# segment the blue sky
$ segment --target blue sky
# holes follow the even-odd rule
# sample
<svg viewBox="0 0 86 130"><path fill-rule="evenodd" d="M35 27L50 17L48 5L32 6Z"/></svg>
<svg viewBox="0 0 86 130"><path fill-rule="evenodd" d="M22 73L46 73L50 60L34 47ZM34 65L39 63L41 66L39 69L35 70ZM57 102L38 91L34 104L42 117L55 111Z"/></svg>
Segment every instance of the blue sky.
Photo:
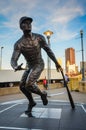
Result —
<svg viewBox="0 0 86 130"><path fill-rule="evenodd" d="M56 58L62 58L63 62L65 59L64 57L65 53L65 49L71 47L72 47L75 49L76 53L76 65L80 66L80 61L82 60L81 53L81 48L80 31L82 28L83 32L84 54L84 58L86 62L86 0L39 0L19 0L21 1L15 0L0 0L0 47L4 47L2 51L2 69L12 69L10 65L10 60L12 55L14 43L22 36L22 32L19 27L19 19L23 16L28 16L33 18L32 28L32 32L37 33L43 34L46 30L50 30L54 33L51 37L50 42L51 40L51 48L55 54ZM45 68L47 65L47 56L45 52L43 50L42 52L45 63ZM23 62L25 66L25 61L23 57L21 56L18 63L19 64ZM55 67L53 63L52 64L52 68L54 68Z"/></svg>

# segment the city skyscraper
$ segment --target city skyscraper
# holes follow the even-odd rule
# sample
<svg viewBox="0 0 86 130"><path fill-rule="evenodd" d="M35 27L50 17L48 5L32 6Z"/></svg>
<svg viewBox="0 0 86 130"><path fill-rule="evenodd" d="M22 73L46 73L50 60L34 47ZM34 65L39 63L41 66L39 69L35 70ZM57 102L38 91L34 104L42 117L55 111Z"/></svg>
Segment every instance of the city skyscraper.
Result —
<svg viewBox="0 0 86 130"><path fill-rule="evenodd" d="M67 73L68 71L68 66L70 65L74 65L75 63L75 49L73 48L67 48L65 51L65 65Z"/></svg>

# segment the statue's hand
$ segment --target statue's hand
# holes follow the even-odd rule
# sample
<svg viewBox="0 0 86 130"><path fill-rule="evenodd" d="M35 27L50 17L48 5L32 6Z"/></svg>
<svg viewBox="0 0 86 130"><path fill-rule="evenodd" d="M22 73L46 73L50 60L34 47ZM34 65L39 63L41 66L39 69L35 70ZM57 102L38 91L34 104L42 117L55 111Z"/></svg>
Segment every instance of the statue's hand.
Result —
<svg viewBox="0 0 86 130"><path fill-rule="evenodd" d="M56 68L58 72L61 71L63 71L62 66L61 68L60 64L56 64Z"/></svg>
<svg viewBox="0 0 86 130"><path fill-rule="evenodd" d="M24 69L22 67L20 67L24 64L22 63L13 69L15 69L15 71L22 70Z"/></svg>

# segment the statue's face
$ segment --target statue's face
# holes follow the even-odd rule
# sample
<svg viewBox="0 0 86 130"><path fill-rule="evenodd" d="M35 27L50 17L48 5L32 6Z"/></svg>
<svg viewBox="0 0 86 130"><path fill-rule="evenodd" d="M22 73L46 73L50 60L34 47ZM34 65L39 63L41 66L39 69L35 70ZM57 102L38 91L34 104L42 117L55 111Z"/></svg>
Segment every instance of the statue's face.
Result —
<svg viewBox="0 0 86 130"><path fill-rule="evenodd" d="M20 26L23 31L31 31L32 27L31 25L31 21L29 20L24 20L21 24L21 26Z"/></svg>

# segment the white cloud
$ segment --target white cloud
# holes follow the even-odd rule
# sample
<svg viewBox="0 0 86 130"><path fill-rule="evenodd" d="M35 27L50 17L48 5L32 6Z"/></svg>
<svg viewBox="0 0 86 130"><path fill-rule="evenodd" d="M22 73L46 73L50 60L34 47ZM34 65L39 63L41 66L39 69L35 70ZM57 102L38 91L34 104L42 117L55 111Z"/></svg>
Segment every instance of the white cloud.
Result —
<svg viewBox="0 0 86 130"><path fill-rule="evenodd" d="M82 16L84 14L84 10L82 6L74 0L70 1L72 2L70 3L71 2L66 0L66 4L65 2L64 5L61 6L60 3L58 6L57 4L57 9L55 5L55 7L53 11L50 12L52 13L51 16L48 18L52 19L52 22L55 23L62 24L62 25L66 24L73 19L79 16Z"/></svg>
<svg viewBox="0 0 86 130"><path fill-rule="evenodd" d="M34 19L33 24L33 31L44 34L43 33L43 31L45 31L49 29L53 31L54 33L51 39L52 45L53 43L52 47L57 55L59 54L59 58L61 54L62 56L64 52L61 52L65 49L63 46L68 47L66 46L71 43L69 41L68 44L65 42L66 44L63 42L75 37L76 37L77 33L77 29L75 30L71 30L72 27L69 28L69 23L74 19L78 17L84 16L86 13L86 0L81 0L83 1L77 0L46 0L48 1L40 0L19 0L21 1L15 0L1 0L0 3L0 14L6 18L7 19L3 21L2 25L0 25L0 45L4 46L4 50L2 50L6 53L3 53L3 67L5 67L6 68L8 64L8 68L10 68L10 59L14 42L15 42L18 37L22 33L19 29L19 24L18 22L20 18L21 17L25 15L32 17ZM81 24L78 28L79 31L80 26L85 26ZM75 26L76 22L75 20L73 26ZM4 36L2 32L5 28L4 34ZM60 43L63 43L62 47ZM8 56L9 57L9 61L5 61L8 60ZM7 52L7 50L11 50ZM59 50L58 48L59 46ZM60 53L59 51L60 49Z"/></svg>
<svg viewBox="0 0 86 130"><path fill-rule="evenodd" d="M30 16L36 18L37 16L40 20L40 18L47 21L45 22L44 26L47 26L49 24L62 24L62 25L66 24L70 21L76 17L80 15L83 15L84 11L82 6L78 4L80 3L75 1L76 0L71 0L71 2L68 0L58 0L50 1L46 1L46 4L44 1L40 0L32 0L34 1L28 0L20 0L22 1L14 0L2 0L4 1L0 1L0 10L1 14L7 17L8 21L9 22L4 22L4 25L11 28L15 28L18 27L18 22L20 17L25 15ZM40 23L37 20L38 24ZM41 23L40 24L41 26Z"/></svg>
<svg viewBox="0 0 86 130"><path fill-rule="evenodd" d="M6 31L5 37L7 34L8 39L10 39L10 34L13 33L12 35L17 35L18 32L19 34L19 24L18 22L20 18L21 17L25 15L33 17L34 21L33 23L33 27L32 27L34 31L40 33L38 32L44 33L42 32L48 30L46 29L50 29L55 32L54 33L56 36L55 41L59 36L59 40L66 40L70 38L75 36L77 30L73 32L68 28L67 28L70 21L71 21L79 16L81 16L85 15L86 10L84 6L85 6L85 0L82 1L78 0L50 0L46 1L40 0L19 0L21 1L15 0L1 0L0 3L0 14L6 17L7 21L4 21L3 24L4 28L8 28L13 32L9 32L9 38ZM0 27L1 30L3 28L1 27Z"/></svg>

